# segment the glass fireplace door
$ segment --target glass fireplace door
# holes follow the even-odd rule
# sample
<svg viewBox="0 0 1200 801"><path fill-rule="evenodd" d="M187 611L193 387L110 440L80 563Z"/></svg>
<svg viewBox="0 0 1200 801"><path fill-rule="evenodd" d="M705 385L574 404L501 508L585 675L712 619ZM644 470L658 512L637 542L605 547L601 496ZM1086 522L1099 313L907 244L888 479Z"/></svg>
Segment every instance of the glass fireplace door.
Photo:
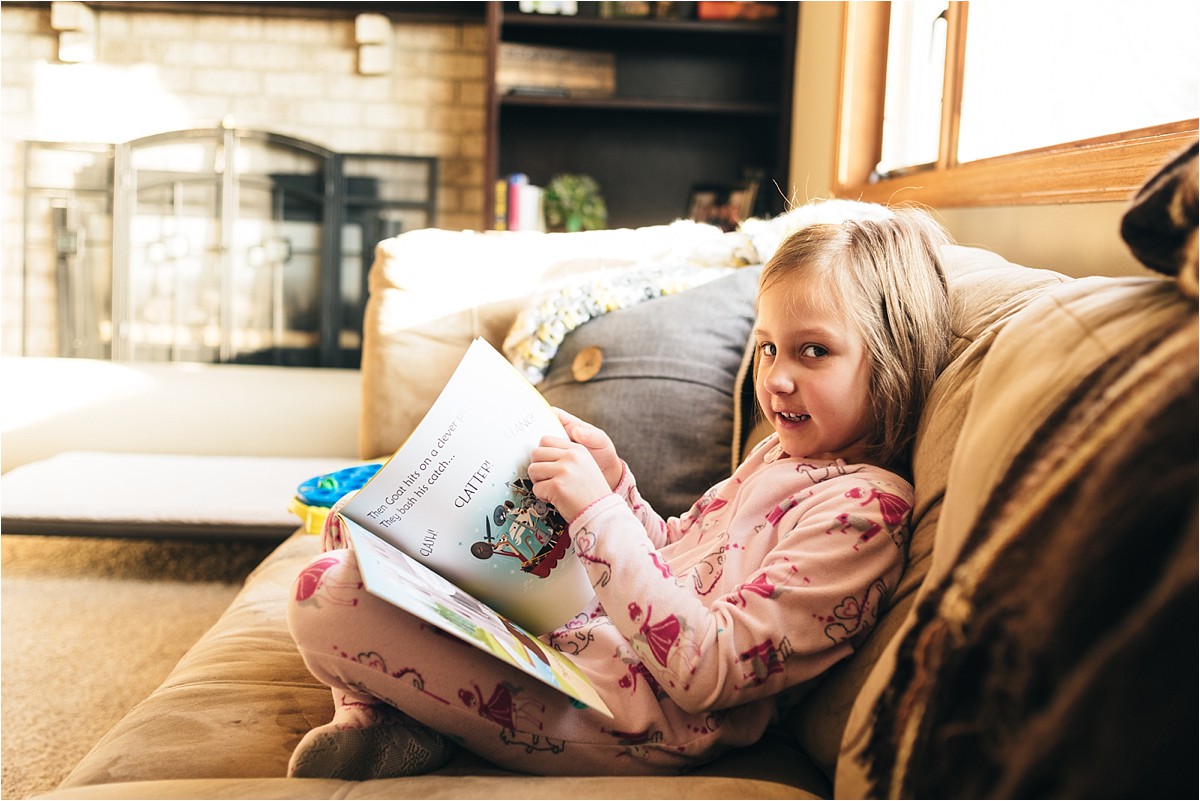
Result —
<svg viewBox="0 0 1200 801"><path fill-rule="evenodd" d="M324 188L333 184L334 154L314 145L275 134L224 127L155 135L118 146L115 165L116 197L114 212L113 359L155 361L236 362L303 366L322 364L323 332L331 303L320 265L338 252L337 225L329 225L335 208Z"/></svg>
<svg viewBox="0 0 1200 801"><path fill-rule="evenodd" d="M361 361L362 325L369 271L377 242L407 231L436 225L438 159L426 156L334 152L309 142L270 132L237 129L230 123L219 127L159 134L118 145L26 142L22 338L22 354L111 358L121 361L239 362L290 366L357 367Z"/></svg>

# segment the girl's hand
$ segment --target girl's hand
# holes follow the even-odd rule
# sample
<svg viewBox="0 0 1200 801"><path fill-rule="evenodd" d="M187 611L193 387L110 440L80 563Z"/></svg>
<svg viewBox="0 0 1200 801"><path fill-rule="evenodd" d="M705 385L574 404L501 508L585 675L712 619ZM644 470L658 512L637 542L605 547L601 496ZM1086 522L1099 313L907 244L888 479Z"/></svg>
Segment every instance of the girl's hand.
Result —
<svg viewBox="0 0 1200 801"><path fill-rule="evenodd" d="M554 505L568 522L572 521L592 503L610 494L611 489L592 454L585 445L555 437L544 437L532 452L532 459L528 472L535 496Z"/></svg>
<svg viewBox="0 0 1200 801"><path fill-rule="evenodd" d="M554 409L571 440L586 447L600 469L611 490L615 490L624 472L624 466L610 438L603 430L576 417L561 409Z"/></svg>

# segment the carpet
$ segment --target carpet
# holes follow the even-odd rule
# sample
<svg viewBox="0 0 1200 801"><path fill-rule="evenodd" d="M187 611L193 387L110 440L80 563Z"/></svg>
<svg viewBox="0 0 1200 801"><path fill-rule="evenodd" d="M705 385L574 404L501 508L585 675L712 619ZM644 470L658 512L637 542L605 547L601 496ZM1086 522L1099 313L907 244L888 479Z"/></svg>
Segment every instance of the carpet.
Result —
<svg viewBox="0 0 1200 801"><path fill-rule="evenodd" d="M152 540L6 535L0 537L0 799L20 799L55 788L111 726L164 680L175 664L231 603L249 573L278 543L213 540Z"/></svg>

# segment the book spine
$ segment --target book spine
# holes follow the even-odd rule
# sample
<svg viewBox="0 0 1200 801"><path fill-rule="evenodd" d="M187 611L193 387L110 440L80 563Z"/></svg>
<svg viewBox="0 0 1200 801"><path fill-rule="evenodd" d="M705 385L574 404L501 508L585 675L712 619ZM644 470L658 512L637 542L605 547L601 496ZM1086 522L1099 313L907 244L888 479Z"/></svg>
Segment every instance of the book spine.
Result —
<svg viewBox="0 0 1200 801"><path fill-rule="evenodd" d="M501 178L495 181L494 196L494 224L493 226L495 230L507 230L508 226L508 183L505 179Z"/></svg>
<svg viewBox="0 0 1200 801"><path fill-rule="evenodd" d="M546 191L539 186L521 186L521 231L546 231L546 214L545 205Z"/></svg>
<svg viewBox="0 0 1200 801"><path fill-rule="evenodd" d="M519 200L521 186L528 185L528 177L522 173L513 173L508 176L507 209L507 230L512 231L521 230L521 210Z"/></svg>
<svg viewBox="0 0 1200 801"><path fill-rule="evenodd" d="M544 190L538 186L527 184L518 186L518 231L544 231Z"/></svg>

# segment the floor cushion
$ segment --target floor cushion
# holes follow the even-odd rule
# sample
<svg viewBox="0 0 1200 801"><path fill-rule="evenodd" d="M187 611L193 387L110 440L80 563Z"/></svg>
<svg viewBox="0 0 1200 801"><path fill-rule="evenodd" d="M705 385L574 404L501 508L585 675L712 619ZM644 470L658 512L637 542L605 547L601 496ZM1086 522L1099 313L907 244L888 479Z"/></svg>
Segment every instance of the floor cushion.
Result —
<svg viewBox="0 0 1200 801"><path fill-rule="evenodd" d="M213 456L70 451L14 468L0 478L0 526L5 534L73 535L119 537L215 537L283 540L293 532L300 521L288 506L299 485L309 478L356 464L344 458Z"/></svg>

